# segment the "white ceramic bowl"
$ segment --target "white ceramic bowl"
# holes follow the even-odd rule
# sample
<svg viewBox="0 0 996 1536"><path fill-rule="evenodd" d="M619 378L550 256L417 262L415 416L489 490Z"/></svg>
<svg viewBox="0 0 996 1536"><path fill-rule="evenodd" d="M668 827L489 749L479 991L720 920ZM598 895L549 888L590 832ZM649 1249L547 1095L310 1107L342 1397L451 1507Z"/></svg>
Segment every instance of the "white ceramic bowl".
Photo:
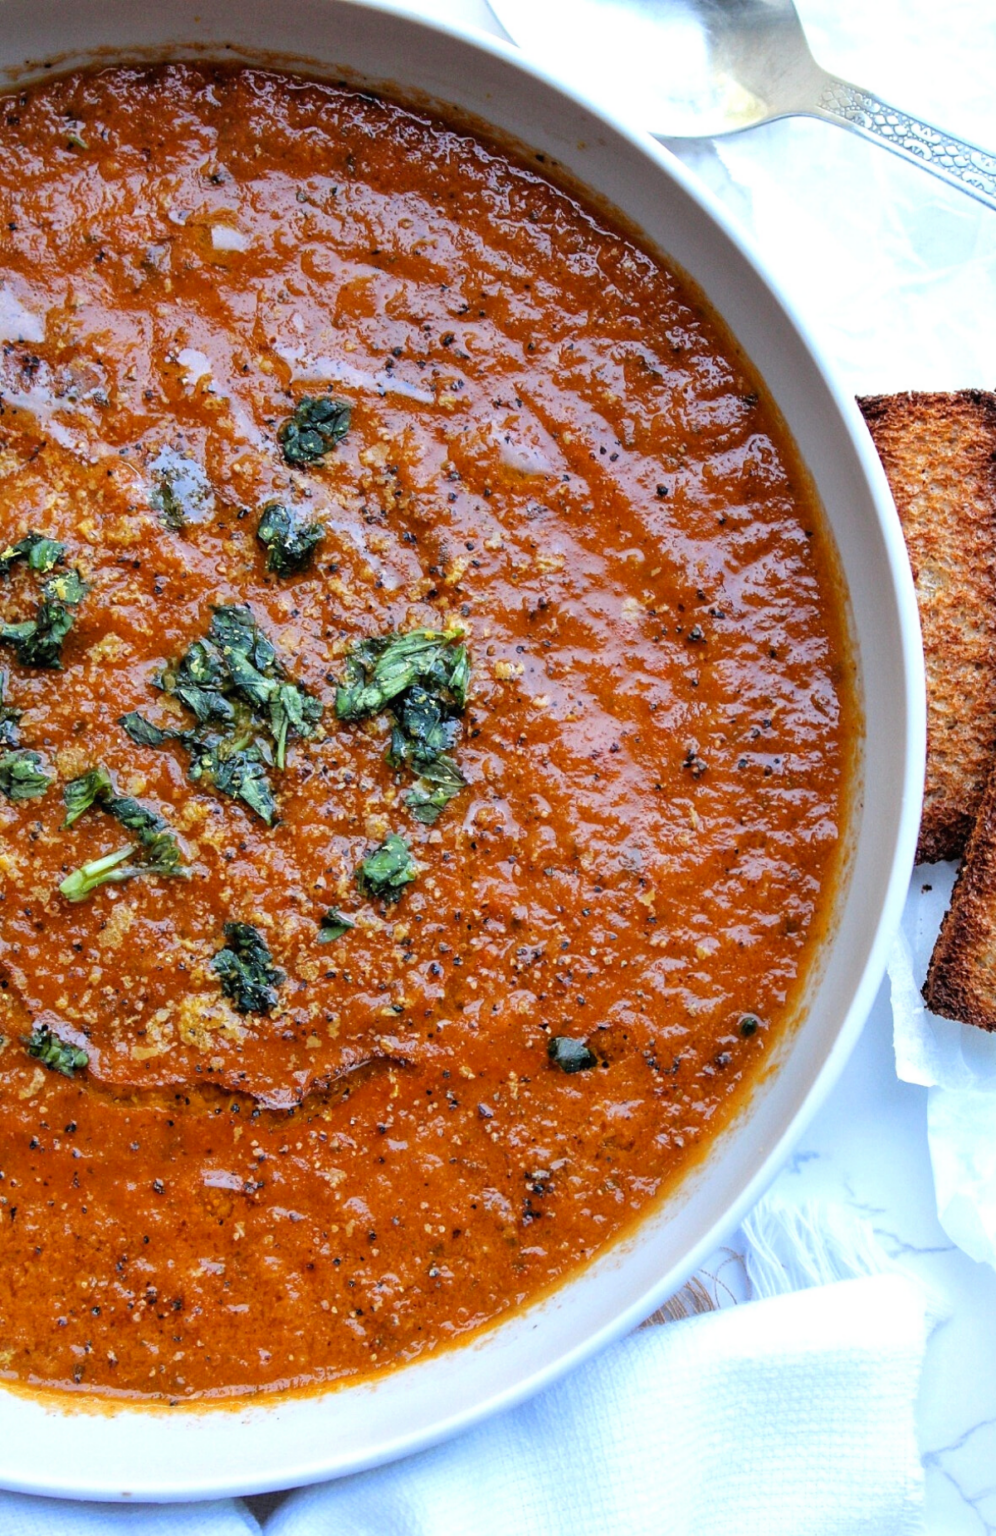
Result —
<svg viewBox="0 0 996 1536"><path fill-rule="evenodd" d="M624 215L696 280L765 380L813 477L836 541L849 596L866 716L863 786L851 831L853 856L840 896L837 922L810 990L803 1024L784 1045L779 1065L694 1175L632 1234L554 1294L477 1339L368 1384L236 1410L60 1409L22 1394L0 1391L0 1487L66 1496L171 1500L294 1486L365 1468L436 1442L535 1392L632 1327L674 1291L755 1201L836 1079L862 1025L880 981L911 868L919 818L925 733L923 671L916 606L899 525L878 461L853 402L836 387L802 327L727 217L668 153L521 62L515 50L484 37L422 22L408 14L344 0L65 0L4 0L0 38L0 82L39 76L47 62L62 70L90 57L183 56L198 48L231 58L276 55L314 74L348 72L465 111L557 161Z"/></svg>

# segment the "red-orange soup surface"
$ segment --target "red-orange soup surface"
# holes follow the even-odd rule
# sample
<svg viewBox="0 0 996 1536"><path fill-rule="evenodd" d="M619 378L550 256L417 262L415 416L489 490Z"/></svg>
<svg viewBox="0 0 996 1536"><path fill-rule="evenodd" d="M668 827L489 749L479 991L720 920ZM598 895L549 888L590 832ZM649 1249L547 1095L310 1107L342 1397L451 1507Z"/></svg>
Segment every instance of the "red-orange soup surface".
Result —
<svg viewBox="0 0 996 1536"><path fill-rule="evenodd" d="M829 538L783 430L748 366L690 286L602 215L551 183L541 157L515 159L464 130L367 94L258 71L181 66L80 73L3 99L0 174L0 677L0 1377L23 1384L172 1400L315 1385L381 1369L468 1334L566 1277L669 1190L756 1084L800 997L833 906L859 727L843 605ZM393 695L356 662L358 641L433 632ZM357 882L357 869L386 843L394 880ZM224 636L249 611L252 654ZM418 734L417 707L433 711L434 747ZM288 537L264 543L266 508ZM67 821L81 779L93 802Z"/></svg>

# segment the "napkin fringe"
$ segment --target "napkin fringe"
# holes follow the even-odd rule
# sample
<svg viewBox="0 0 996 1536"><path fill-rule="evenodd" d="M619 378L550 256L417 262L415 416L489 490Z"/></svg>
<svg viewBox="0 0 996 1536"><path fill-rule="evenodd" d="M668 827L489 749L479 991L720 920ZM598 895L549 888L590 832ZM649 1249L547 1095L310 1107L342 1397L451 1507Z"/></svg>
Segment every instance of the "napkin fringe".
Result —
<svg viewBox="0 0 996 1536"><path fill-rule="evenodd" d="M868 1221L842 1206L814 1199L797 1206L771 1194L763 1198L744 1221L734 1246L725 1249L720 1266L701 1270L646 1320L648 1325L678 1321L749 1300L764 1299L845 1280L902 1270L883 1249ZM945 1308L932 1299L930 1310L934 1317L944 1316Z"/></svg>
<svg viewBox="0 0 996 1536"><path fill-rule="evenodd" d="M880 1245L869 1222L842 1206L816 1200L795 1206L776 1197L767 1196L752 1210L740 1228L744 1246L743 1261L752 1299L764 1299L835 1282L895 1271L898 1267Z"/></svg>

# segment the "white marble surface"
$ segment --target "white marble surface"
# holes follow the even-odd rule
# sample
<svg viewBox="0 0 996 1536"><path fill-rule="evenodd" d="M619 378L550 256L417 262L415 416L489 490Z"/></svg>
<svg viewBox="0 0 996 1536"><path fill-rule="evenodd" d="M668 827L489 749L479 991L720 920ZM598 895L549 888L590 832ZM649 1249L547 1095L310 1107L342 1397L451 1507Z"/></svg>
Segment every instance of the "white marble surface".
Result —
<svg viewBox="0 0 996 1536"><path fill-rule="evenodd" d="M821 123L793 120L720 142L670 145L746 226L848 386L858 394L914 388L992 387L996 382L996 215L878 149ZM926 1090L897 1080L888 989L883 986L851 1063L775 1186L789 1199L818 1195L842 1201L867 1216L887 1251L933 1286L942 1315L928 1348L919 1408L929 1536L996 1536L996 1273L955 1248L938 1224L926 1132ZM991 0L950 0L942 12L929 0L797 0L819 61L904 107L996 151L996 9ZM484 0L422 0L421 11L496 30Z"/></svg>

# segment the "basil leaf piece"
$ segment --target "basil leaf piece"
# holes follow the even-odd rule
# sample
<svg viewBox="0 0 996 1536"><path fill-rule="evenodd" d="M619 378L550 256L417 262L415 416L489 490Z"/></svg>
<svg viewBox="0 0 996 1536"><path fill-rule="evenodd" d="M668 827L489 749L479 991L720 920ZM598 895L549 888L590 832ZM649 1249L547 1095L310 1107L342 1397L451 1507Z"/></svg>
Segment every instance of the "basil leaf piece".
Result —
<svg viewBox="0 0 996 1536"><path fill-rule="evenodd" d="M317 938L317 942L322 944L334 942L356 927L355 922L344 915L337 908L332 907L320 921Z"/></svg>
<svg viewBox="0 0 996 1536"><path fill-rule="evenodd" d="M79 1047L63 1040L45 1026L35 1026L29 1036L24 1038L23 1042L28 1053L48 1068L70 1078L78 1071L84 1070L88 1065L89 1059L87 1053Z"/></svg>
<svg viewBox="0 0 996 1536"><path fill-rule="evenodd" d="M188 874L176 836L160 814L131 797L116 796L109 772L102 764L64 785L64 799L68 811L62 828L68 828L91 807L102 809L129 831L137 835L143 855L139 862L125 866L124 860L137 852L133 844L85 864L65 878L59 887L60 893L72 902L82 900L102 884L119 883L140 874L156 874L168 877L184 877Z"/></svg>
<svg viewBox="0 0 996 1536"><path fill-rule="evenodd" d="M259 627L250 608L244 605L214 605L212 609L210 637L227 659L231 654L242 655L259 673L268 675L277 667L277 654L274 646Z"/></svg>
<svg viewBox="0 0 996 1536"><path fill-rule="evenodd" d="M325 536L325 526L319 521L307 522L300 514L278 502L270 502L263 507L256 536L267 552L266 568L279 576L286 576L302 571L310 564L315 550Z"/></svg>
<svg viewBox="0 0 996 1536"><path fill-rule="evenodd" d="M221 793L240 800L271 828L277 820L277 806L267 772L257 748L250 748L243 751L235 751L225 755L213 754L212 775L214 784Z"/></svg>
<svg viewBox="0 0 996 1536"><path fill-rule="evenodd" d="M295 684L282 684L270 698L270 721L276 749L276 766L283 771L285 763L287 737L290 732L302 737L310 737L321 717L322 711L320 703Z"/></svg>
<svg viewBox="0 0 996 1536"><path fill-rule="evenodd" d="M433 825L458 790L440 786L430 791L418 785L404 794L403 799L415 819L425 825Z"/></svg>
<svg viewBox="0 0 996 1536"><path fill-rule="evenodd" d="M33 619L0 626L0 641L12 645L21 664L48 669L59 669L61 665L61 647L74 622L75 616L71 611L85 596L87 588L77 569L51 575L42 588L42 597ZM0 551L0 576L6 577L15 563L23 558L34 573L45 575L64 559L65 545L33 531L20 540Z"/></svg>
<svg viewBox="0 0 996 1536"><path fill-rule="evenodd" d="M282 424L277 434L286 461L293 466L307 466L322 462L327 453L347 435L351 418L351 408L348 403L327 397L303 397L298 403L291 417Z"/></svg>
<svg viewBox="0 0 996 1536"><path fill-rule="evenodd" d="M405 887L417 878L418 869L407 842L399 834L392 833L363 859L357 869L355 877L359 889L367 896L393 902L399 899Z"/></svg>
<svg viewBox="0 0 996 1536"><path fill-rule="evenodd" d="M61 882L58 888L61 895L71 902L78 902L85 899L95 890L107 883L122 883L140 872L134 865L122 865L135 851L133 845L127 845L112 853L86 863L75 870Z"/></svg>
<svg viewBox="0 0 996 1536"><path fill-rule="evenodd" d="M416 683L403 695L394 711L397 723L392 731L389 759L393 766L408 765L421 775L443 758L448 748L453 744L459 728L457 720L446 716L444 704ZM450 763L459 787L463 782L456 765Z"/></svg>
<svg viewBox="0 0 996 1536"><path fill-rule="evenodd" d="M46 574L65 557L65 545L59 541L51 539L34 531L30 531L24 538L0 551L0 576L6 577L15 563L20 560L26 560L31 570L39 574Z"/></svg>
<svg viewBox="0 0 996 1536"><path fill-rule="evenodd" d="M83 598L87 589L77 569L72 569L67 571L54 574L45 583L42 590L44 598L50 603L76 606Z"/></svg>
<svg viewBox="0 0 996 1536"><path fill-rule="evenodd" d="M238 1012L269 1014L278 1002L277 990L286 980L285 974L273 966L271 953L259 930L249 924L228 921L223 928L228 945L214 955L211 964L219 978L223 993L230 999Z"/></svg>
<svg viewBox="0 0 996 1536"><path fill-rule="evenodd" d="M100 765L64 784L63 795L67 813L62 825L64 830L73 825L78 818L95 803L100 801L113 790L110 774L104 766Z"/></svg>
<svg viewBox="0 0 996 1536"><path fill-rule="evenodd" d="M141 746L160 747L173 738L174 733L160 729L135 710L119 718L119 723L134 743Z"/></svg>
<svg viewBox="0 0 996 1536"><path fill-rule="evenodd" d="M343 721L355 721L380 711L405 690L418 681L432 685L434 691L450 691L450 682L456 682L461 697L453 696L454 707L461 710L465 702L467 661L465 646L453 644L461 637L458 629L441 632L423 629L402 633L393 633L356 642L346 659L346 677L336 693L336 714Z"/></svg>
<svg viewBox="0 0 996 1536"><path fill-rule="evenodd" d="M301 685L289 679L272 643L259 627L250 608L243 605L215 605L207 637L193 642L181 659L165 668L156 685L180 700L196 718L198 728L180 732L162 731L134 711L119 722L137 744L157 747L176 739L189 753L188 775L193 782L203 779L223 794L240 800L271 827L277 819L277 807L267 768L285 769L288 741L294 737L311 738L322 717L322 705Z"/></svg>
<svg viewBox="0 0 996 1536"><path fill-rule="evenodd" d="M584 1040L563 1036L553 1036L547 1042L547 1052L550 1063L566 1073L573 1073L591 1069L597 1066L599 1060Z"/></svg>
<svg viewBox="0 0 996 1536"><path fill-rule="evenodd" d="M17 727L21 717L21 711L12 708L4 703L4 696L6 681L4 674L0 672L0 747L15 747L17 743Z"/></svg>
<svg viewBox="0 0 996 1536"><path fill-rule="evenodd" d="M31 542L27 554L29 568L35 573L46 574L65 558L65 545L59 541L32 533L21 543Z"/></svg>
<svg viewBox="0 0 996 1536"><path fill-rule="evenodd" d="M38 752L21 749L0 755L0 791L10 800L16 802L39 797L46 792L52 781L52 776L44 771L42 757Z"/></svg>
<svg viewBox="0 0 996 1536"><path fill-rule="evenodd" d="M64 600L46 597L39 605L34 619L19 623L0 626L0 641L12 645L19 662L23 665L52 670L62 669L62 646L76 619L68 604L80 600L76 598ZM75 588L81 598L85 589L76 572Z"/></svg>
<svg viewBox="0 0 996 1536"><path fill-rule="evenodd" d="M187 774L193 783L203 779L227 797L241 800L270 827L277 820L277 809L260 744L247 743L247 738L225 738L215 735L204 738L193 732L184 732L178 738L191 756Z"/></svg>
<svg viewBox="0 0 996 1536"><path fill-rule="evenodd" d="M460 731L459 716L465 708L470 669L468 650L460 641L461 630L445 631L417 630L404 634L395 633L358 642L347 655L345 680L336 691L336 711L339 718L352 722L389 707L394 719L386 760L393 768L408 768L421 782L403 796L416 821L431 825L466 782L455 760L448 754Z"/></svg>
<svg viewBox="0 0 996 1536"><path fill-rule="evenodd" d="M186 875L177 838L164 819L158 813L129 797L110 796L104 800L104 808L125 828L136 833L146 854L142 867L144 871L169 876Z"/></svg>

